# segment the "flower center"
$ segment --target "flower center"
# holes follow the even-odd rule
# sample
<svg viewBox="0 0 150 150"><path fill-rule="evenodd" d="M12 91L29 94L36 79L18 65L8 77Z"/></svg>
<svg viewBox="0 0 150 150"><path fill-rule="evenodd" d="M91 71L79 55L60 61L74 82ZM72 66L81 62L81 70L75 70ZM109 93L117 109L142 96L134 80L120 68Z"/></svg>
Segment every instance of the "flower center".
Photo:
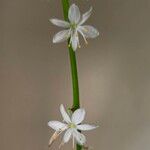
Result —
<svg viewBox="0 0 150 150"><path fill-rule="evenodd" d="M77 24L73 23L69 26L74 30L77 28Z"/></svg>
<svg viewBox="0 0 150 150"><path fill-rule="evenodd" d="M71 123L67 126L70 128L76 128L76 125L72 123Z"/></svg>

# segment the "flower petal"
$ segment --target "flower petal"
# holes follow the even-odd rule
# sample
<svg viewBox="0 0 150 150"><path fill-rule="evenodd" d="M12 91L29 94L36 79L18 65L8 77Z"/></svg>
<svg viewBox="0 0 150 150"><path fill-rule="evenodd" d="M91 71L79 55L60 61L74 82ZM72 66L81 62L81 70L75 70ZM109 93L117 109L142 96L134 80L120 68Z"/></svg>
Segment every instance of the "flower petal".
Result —
<svg viewBox="0 0 150 150"><path fill-rule="evenodd" d="M98 30L91 26L87 25L83 26L79 26L78 29L78 30L81 34L81 31L83 35L87 38L94 38L98 36L99 34Z"/></svg>
<svg viewBox="0 0 150 150"><path fill-rule="evenodd" d="M56 19L50 19L49 21L53 24L59 27L69 28L70 24L67 22L62 20Z"/></svg>
<svg viewBox="0 0 150 150"><path fill-rule="evenodd" d="M73 131L73 136L74 136L76 140L79 145L84 145L86 141L86 137L82 134L76 130Z"/></svg>
<svg viewBox="0 0 150 150"><path fill-rule="evenodd" d="M59 130L66 129L67 129L67 125L58 121L49 121L48 124L48 126L57 131Z"/></svg>
<svg viewBox="0 0 150 150"><path fill-rule="evenodd" d="M63 137L63 142L66 143L70 140L72 133L73 129L69 128L71 129L68 129L65 133Z"/></svg>
<svg viewBox="0 0 150 150"><path fill-rule="evenodd" d="M83 125L77 125L77 129L79 130L83 130L83 131L96 129L98 126L86 124L81 124Z"/></svg>
<svg viewBox="0 0 150 150"><path fill-rule="evenodd" d="M68 16L69 19L71 23L73 23L77 24L79 22L80 18L80 11L77 5L73 4L72 4L69 9Z"/></svg>
<svg viewBox="0 0 150 150"><path fill-rule="evenodd" d="M53 43L59 43L64 41L68 39L70 35L70 30L65 30L61 31L54 35L53 39Z"/></svg>
<svg viewBox="0 0 150 150"><path fill-rule="evenodd" d="M62 103L60 106L60 111L63 118L65 122L70 123L71 123L71 120L69 116L65 110L64 106L63 105Z"/></svg>
<svg viewBox="0 0 150 150"><path fill-rule="evenodd" d="M84 120L85 114L85 110L82 108L78 109L72 114L72 122L77 125L78 124L79 124Z"/></svg>
<svg viewBox="0 0 150 150"><path fill-rule="evenodd" d="M73 50L76 51L76 50L78 46L79 41L78 34L75 30L75 34L74 32L71 37L71 42Z"/></svg>
<svg viewBox="0 0 150 150"><path fill-rule="evenodd" d="M81 25L87 21L87 20L90 16L92 12L92 7L90 7L89 11L88 11L82 15L82 18L79 24L80 25Z"/></svg>

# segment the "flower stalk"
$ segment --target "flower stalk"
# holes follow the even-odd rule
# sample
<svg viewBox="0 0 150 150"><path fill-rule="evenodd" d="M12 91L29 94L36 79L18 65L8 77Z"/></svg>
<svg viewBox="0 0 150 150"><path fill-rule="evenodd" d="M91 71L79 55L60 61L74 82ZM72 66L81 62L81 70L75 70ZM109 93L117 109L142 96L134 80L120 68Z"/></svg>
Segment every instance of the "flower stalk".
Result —
<svg viewBox="0 0 150 150"><path fill-rule="evenodd" d="M73 94L73 105L72 110L74 111L80 107L79 94L79 90L78 79L77 64L76 60L76 56L75 52L72 47L69 43L69 39L68 41L68 46L70 59L71 69L72 78ZM63 10L64 14L64 18L67 22L68 18L69 2L69 0L62 0Z"/></svg>
<svg viewBox="0 0 150 150"><path fill-rule="evenodd" d="M75 52L72 47L73 46L69 45L69 39L68 41L68 46L70 59L71 69L72 78L73 94L73 105L72 107L73 111L79 108L80 107L79 92L78 77L77 68L76 57ZM70 4L69 5L69 0L62 0L63 11L64 15L64 18L67 22L68 20L68 12ZM83 147L78 144L76 146L76 148L77 150L81 150L82 148Z"/></svg>

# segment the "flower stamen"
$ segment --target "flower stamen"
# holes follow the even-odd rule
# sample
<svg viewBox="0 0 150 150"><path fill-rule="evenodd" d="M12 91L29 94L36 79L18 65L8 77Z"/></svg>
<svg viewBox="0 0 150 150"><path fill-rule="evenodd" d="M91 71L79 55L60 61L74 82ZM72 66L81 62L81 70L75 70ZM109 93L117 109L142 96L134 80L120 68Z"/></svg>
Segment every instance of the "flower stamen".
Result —
<svg viewBox="0 0 150 150"><path fill-rule="evenodd" d="M75 145L74 142L74 135L73 137L73 150L75 146L74 145Z"/></svg>
<svg viewBox="0 0 150 150"><path fill-rule="evenodd" d="M48 146L50 147L53 143L59 136L65 129L66 131L66 128L65 127L57 131L55 131L51 138L50 138Z"/></svg>
<svg viewBox="0 0 150 150"><path fill-rule="evenodd" d="M61 142L60 146L59 144L59 150L64 144L64 142Z"/></svg>

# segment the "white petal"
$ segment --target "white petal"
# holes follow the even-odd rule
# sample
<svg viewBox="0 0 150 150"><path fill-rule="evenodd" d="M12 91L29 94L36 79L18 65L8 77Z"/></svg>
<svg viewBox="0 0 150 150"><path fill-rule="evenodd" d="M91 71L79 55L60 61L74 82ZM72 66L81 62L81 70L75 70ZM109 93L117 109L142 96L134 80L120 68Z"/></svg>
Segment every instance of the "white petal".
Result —
<svg viewBox="0 0 150 150"><path fill-rule="evenodd" d="M77 125L78 124L79 124L84 120L85 114L85 110L82 108L78 109L72 114L72 122Z"/></svg>
<svg viewBox="0 0 150 150"><path fill-rule="evenodd" d="M48 124L48 126L57 131L62 129L66 129L67 127L67 125L58 121L49 121Z"/></svg>
<svg viewBox="0 0 150 150"><path fill-rule="evenodd" d="M69 19L71 23L73 23L77 24L79 22L80 18L80 11L78 7L79 6L77 6L74 4L72 4L69 9L68 16Z"/></svg>
<svg viewBox="0 0 150 150"><path fill-rule="evenodd" d="M86 141L86 137L82 134L76 130L74 130L73 135L75 138L78 144L83 145L84 145Z"/></svg>
<svg viewBox="0 0 150 150"><path fill-rule="evenodd" d="M59 27L62 27L67 28L71 25L67 22L62 20L56 19L50 19L49 21L53 24Z"/></svg>
<svg viewBox="0 0 150 150"><path fill-rule="evenodd" d="M79 125L78 124L77 129L85 131L88 130L92 130L97 128L98 126L91 125L87 124L81 124L83 125Z"/></svg>
<svg viewBox="0 0 150 150"><path fill-rule="evenodd" d="M65 133L63 138L63 142L66 143L70 140L72 133L73 129L69 128L71 129L68 129Z"/></svg>
<svg viewBox="0 0 150 150"><path fill-rule="evenodd" d="M81 25L87 21L87 20L90 16L92 12L92 7L88 10L90 11L88 11L82 15L82 18L79 24L80 25Z"/></svg>
<svg viewBox="0 0 150 150"><path fill-rule="evenodd" d="M70 30L65 30L61 31L54 35L53 39L53 43L59 43L64 41L68 39L70 35Z"/></svg>
<svg viewBox="0 0 150 150"><path fill-rule="evenodd" d="M83 32L81 33L87 38L94 38L98 36L99 34L98 30L91 26L87 25L83 26L79 26L78 29L79 32Z"/></svg>
<svg viewBox="0 0 150 150"><path fill-rule="evenodd" d="M65 122L70 123L71 123L71 120L69 116L65 110L64 106L61 104L60 107L60 111L63 118Z"/></svg>
<svg viewBox="0 0 150 150"><path fill-rule="evenodd" d="M79 41L78 37L78 33L76 31L73 35L72 33L71 40L71 42L73 50L76 51L76 50L78 46Z"/></svg>

